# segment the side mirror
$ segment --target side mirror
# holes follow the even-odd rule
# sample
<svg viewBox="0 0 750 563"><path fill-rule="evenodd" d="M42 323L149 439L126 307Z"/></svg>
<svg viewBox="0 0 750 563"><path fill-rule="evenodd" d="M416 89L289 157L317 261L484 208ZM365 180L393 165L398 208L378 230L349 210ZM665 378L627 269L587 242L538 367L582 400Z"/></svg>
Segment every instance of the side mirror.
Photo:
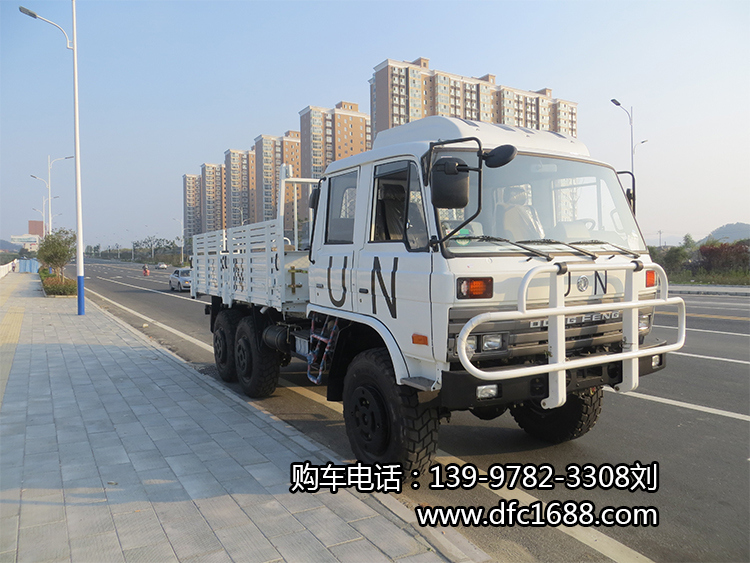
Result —
<svg viewBox="0 0 750 563"><path fill-rule="evenodd" d="M316 187L311 190L309 198L309 208L317 211L317 207L320 195L320 187Z"/></svg>
<svg viewBox="0 0 750 563"><path fill-rule="evenodd" d="M452 157L442 157L432 166L431 177L432 203L435 208L446 209L453 209L464 208L468 205L470 180L469 175L469 168L463 160Z"/></svg>
<svg viewBox="0 0 750 563"><path fill-rule="evenodd" d="M495 148L483 156L485 164L488 168L498 168L504 166L512 161L517 156L517 149L511 145L503 145Z"/></svg>

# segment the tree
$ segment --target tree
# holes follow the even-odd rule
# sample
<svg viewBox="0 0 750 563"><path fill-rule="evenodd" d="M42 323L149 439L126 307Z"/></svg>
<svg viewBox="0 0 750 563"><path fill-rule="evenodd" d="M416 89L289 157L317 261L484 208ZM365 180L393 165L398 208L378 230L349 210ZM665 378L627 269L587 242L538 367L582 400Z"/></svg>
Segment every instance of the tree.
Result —
<svg viewBox="0 0 750 563"><path fill-rule="evenodd" d="M75 232L69 229L59 228L44 237L37 251L37 257L43 265L55 269L59 278L62 280L64 267L72 260L76 252L76 236Z"/></svg>
<svg viewBox="0 0 750 563"><path fill-rule="evenodd" d="M661 264L669 275L678 273L682 268L688 256L687 250L680 246L669 248L663 255Z"/></svg>
<svg viewBox="0 0 750 563"><path fill-rule="evenodd" d="M682 246L686 251L691 252L695 251L697 249L697 245L695 241L692 236L688 233L683 237L683 241Z"/></svg>

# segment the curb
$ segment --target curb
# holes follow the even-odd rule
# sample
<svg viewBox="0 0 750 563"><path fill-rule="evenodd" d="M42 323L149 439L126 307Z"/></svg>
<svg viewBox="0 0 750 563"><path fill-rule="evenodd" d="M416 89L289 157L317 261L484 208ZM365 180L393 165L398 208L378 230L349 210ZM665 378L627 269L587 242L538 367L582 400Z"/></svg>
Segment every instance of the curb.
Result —
<svg viewBox="0 0 750 563"><path fill-rule="evenodd" d="M750 297L750 289L746 290L740 290L734 291L706 289L707 290L697 289L674 289L670 288L669 293L672 295L718 295L731 296Z"/></svg>
<svg viewBox="0 0 750 563"><path fill-rule="evenodd" d="M393 493L385 494L373 494L372 498L397 521L401 522L403 531L413 530L415 539L419 539L428 544L439 554L453 563L484 563L491 560L489 556L454 529L447 528L425 529L415 528L416 516ZM244 400L219 382L205 376L193 368L188 362L102 307L86 296L87 301L99 311L154 349L158 353L183 367L191 378L201 383L206 384L213 390L221 394L234 402L268 418L271 425L292 440L292 435L305 436L292 425L276 417L262 407L261 402L253 399ZM320 444L319 454L336 464L344 463L335 452Z"/></svg>

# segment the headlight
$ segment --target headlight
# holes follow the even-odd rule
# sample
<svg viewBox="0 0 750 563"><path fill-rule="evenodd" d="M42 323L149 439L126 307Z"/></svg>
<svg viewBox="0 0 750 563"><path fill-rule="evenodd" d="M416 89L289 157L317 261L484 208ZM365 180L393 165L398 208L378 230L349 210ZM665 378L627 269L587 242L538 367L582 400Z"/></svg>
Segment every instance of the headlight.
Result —
<svg viewBox="0 0 750 563"><path fill-rule="evenodd" d="M503 334L487 334L482 337L482 352L494 351L503 350Z"/></svg>
<svg viewBox="0 0 750 563"><path fill-rule="evenodd" d="M470 358L476 351L477 343L477 336L468 336L466 342L466 348L467 354Z"/></svg>

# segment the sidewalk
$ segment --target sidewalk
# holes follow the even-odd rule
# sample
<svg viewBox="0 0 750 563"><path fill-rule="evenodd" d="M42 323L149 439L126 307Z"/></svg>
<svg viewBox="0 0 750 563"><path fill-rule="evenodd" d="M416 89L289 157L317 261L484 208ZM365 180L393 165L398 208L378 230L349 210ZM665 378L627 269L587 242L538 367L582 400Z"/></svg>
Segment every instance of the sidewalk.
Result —
<svg viewBox="0 0 750 563"><path fill-rule="evenodd" d="M454 530L420 529L408 520L411 513L392 496L352 493L348 491L289 494L290 463L307 460L316 465L339 459L328 450L262 410L262 403L247 403L88 301L85 315L78 317L75 299L44 298L36 275L15 273L0 279L0 561L138 562L393 561L416 563L481 560L487 558Z"/></svg>

